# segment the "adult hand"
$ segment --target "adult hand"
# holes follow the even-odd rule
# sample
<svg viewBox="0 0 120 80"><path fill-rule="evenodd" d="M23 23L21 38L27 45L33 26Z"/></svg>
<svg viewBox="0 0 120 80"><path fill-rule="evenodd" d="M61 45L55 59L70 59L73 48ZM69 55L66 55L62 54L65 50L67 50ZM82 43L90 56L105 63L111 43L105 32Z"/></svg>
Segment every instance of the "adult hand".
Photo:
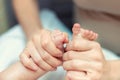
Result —
<svg viewBox="0 0 120 80"><path fill-rule="evenodd" d="M73 28L73 38L71 42L67 45L66 51L67 51L63 56L64 63L63 64L64 69L67 70L66 80L100 80L101 77L103 73L105 64L106 64L106 62L103 55L100 44L92 40L95 40L97 38L97 34L91 31L83 29L81 29L79 24L75 24Z"/></svg>
<svg viewBox="0 0 120 80"><path fill-rule="evenodd" d="M68 40L66 34L57 30L56 30L52 32L48 30L42 29L44 30L42 30L33 36L33 37L28 43L25 49L21 55L20 54L20 59L24 66L28 68L33 70L37 70L38 68L38 67L46 71L48 71L56 69L57 67L58 66L62 64L62 60L60 58L62 57L64 48L63 49L63 44L67 42L68 42Z"/></svg>
<svg viewBox="0 0 120 80"><path fill-rule="evenodd" d="M106 62L102 54L100 46L96 43L94 43L94 47L96 47L92 50L84 51L80 52L82 51L69 51L64 54L63 59L64 61L63 66L66 71L67 69L67 73L66 78L68 80L100 80L101 77L103 73L105 64L106 64Z"/></svg>

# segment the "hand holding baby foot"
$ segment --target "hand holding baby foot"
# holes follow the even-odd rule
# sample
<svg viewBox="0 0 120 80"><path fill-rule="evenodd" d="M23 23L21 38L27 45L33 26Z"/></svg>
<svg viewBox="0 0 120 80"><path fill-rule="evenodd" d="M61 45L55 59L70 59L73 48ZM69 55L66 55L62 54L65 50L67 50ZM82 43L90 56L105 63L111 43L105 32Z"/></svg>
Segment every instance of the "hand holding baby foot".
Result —
<svg viewBox="0 0 120 80"><path fill-rule="evenodd" d="M68 51L72 50L79 51L85 51L90 49L93 48L91 42L93 43L93 41L97 39L98 35L98 34L93 32L93 31L86 30L82 28L81 29L79 24L74 24L73 29L72 27L73 34L73 38L71 42L70 41L68 45L70 46L67 46L66 50ZM77 46L77 45L81 45L82 46Z"/></svg>
<svg viewBox="0 0 120 80"><path fill-rule="evenodd" d="M56 30L52 32L51 32L47 30L43 30L42 32L41 30L41 33L35 35L32 40L29 41L26 48L22 54L20 56L21 62L22 62L24 66L28 68L36 71L39 67L40 68L45 71L48 71L56 69L58 66L62 64L62 60L58 59L62 56L63 52L63 44L67 42L68 42L67 36L63 33L57 30Z"/></svg>
<svg viewBox="0 0 120 80"><path fill-rule="evenodd" d="M103 69L105 64L105 60L102 53L100 46L97 42L93 41L94 40L97 38L97 34L91 31L80 28L80 25L79 24L75 24L73 27L73 38L69 45L68 43L66 50L68 51L63 55L64 64L63 62L63 66L66 71L67 69L66 80L98 80L100 79L103 72Z"/></svg>

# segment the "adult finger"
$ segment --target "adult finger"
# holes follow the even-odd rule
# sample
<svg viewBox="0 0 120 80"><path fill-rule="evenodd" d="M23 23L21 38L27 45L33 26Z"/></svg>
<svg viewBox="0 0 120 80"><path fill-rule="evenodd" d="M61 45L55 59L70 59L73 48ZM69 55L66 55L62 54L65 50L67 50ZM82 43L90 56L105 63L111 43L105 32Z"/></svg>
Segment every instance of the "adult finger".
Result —
<svg viewBox="0 0 120 80"><path fill-rule="evenodd" d="M86 73L81 71L82 72L78 71L67 71L66 78L66 80L90 80L89 77L87 77Z"/></svg>
<svg viewBox="0 0 120 80"><path fill-rule="evenodd" d="M37 50L36 53L31 54L31 57L38 66L45 71L54 70L54 68L43 60L43 59L40 55L40 54L44 54L44 51L41 50L38 54Z"/></svg>
<svg viewBox="0 0 120 80"><path fill-rule="evenodd" d="M35 46L32 41L30 41L27 46L28 46L29 52L31 57L34 62L35 63L42 69L46 71L52 70L54 69L41 58L40 54L43 53L43 50L40 48L41 49L40 52L38 52Z"/></svg>
<svg viewBox="0 0 120 80"><path fill-rule="evenodd" d="M45 50L49 53L51 53L52 57L53 56L59 57L62 56L62 51L61 51L58 49L57 48L53 42L50 37L50 33L47 34L46 32L43 37L43 35L39 36L40 35L35 35L33 39L31 40L34 42L35 46L38 51L38 53L41 49L39 47L43 48Z"/></svg>
<svg viewBox="0 0 120 80"><path fill-rule="evenodd" d="M48 52L44 51L42 52L44 53L40 53L41 58L47 63L53 67L55 68L61 65L62 64L62 60L59 59L50 55Z"/></svg>
<svg viewBox="0 0 120 80"><path fill-rule="evenodd" d="M61 57L63 55L62 51L61 51L57 48L53 42L48 42L50 43L46 42L43 42L42 45L43 48L49 53L53 56L57 57Z"/></svg>
<svg viewBox="0 0 120 80"><path fill-rule="evenodd" d="M47 52L40 47L38 48L40 49L39 54L37 50L38 49L36 49L34 44L32 42L28 45L31 46L30 49L31 56L35 63L39 64L40 62L39 63L41 57L42 59L42 60L50 65L55 68L63 63L62 62L62 61L52 56Z"/></svg>
<svg viewBox="0 0 120 80"><path fill-rule="evenodd" d="M20 56L20 60L23 65L28 68L34 71L38 70L39 67L36 65L30 57L29 55L31 55L26 51L24 51Z"/></svg>
<svg viewBox="0 0 120 80"><path fill-rule="evenodd" d="M81 50L81 52L75 51L67 51L67 52L63 54L63 60L65 61L75 59L77 59L89 61L93 60L97 61L101 61L101 57L99 57L100 55L95 53L92 49L91 51L86 51L82 52Z"/></svg>
<svg viewBox="0 0 120 80"><path fill-rule="evenodd" d="M102 63L95 62L91 61L79 60L75 59L77 60L72 60L66 61L63 63L63 67L65 70L72 71L72 70L74 71L78 70L76 71L84 71L91 72L93 70L100 71L103 67Z"/></svg>

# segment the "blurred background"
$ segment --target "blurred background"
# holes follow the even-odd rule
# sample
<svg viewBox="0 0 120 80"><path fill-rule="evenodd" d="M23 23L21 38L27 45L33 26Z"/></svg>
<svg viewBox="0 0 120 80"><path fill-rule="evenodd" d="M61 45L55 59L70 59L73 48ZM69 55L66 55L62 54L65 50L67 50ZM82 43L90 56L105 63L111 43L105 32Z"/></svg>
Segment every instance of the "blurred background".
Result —
<svg viewBox="0 0 120 80"><path fill-rule="evenodd" d="M67 26L73 27L72 26L72 21L73 23L72 19L73 15L72 17L73 13L72 12L73 5L72 0L38 0L40 9L41 10L45 8L51 9L51 10L55 11L59 19ZM12 5L12 0L0 0L0 34L1 34L10 28L17 24L18 24L18 22L14 13Z"/></svg>
<svg viewBox="0 0 120 80"><path fill-rule="evenodd" d="M7 17L5 4L4 0L0 0L0 34L4 32L6 29L7 31L8 26L8 22Z"/></svg>

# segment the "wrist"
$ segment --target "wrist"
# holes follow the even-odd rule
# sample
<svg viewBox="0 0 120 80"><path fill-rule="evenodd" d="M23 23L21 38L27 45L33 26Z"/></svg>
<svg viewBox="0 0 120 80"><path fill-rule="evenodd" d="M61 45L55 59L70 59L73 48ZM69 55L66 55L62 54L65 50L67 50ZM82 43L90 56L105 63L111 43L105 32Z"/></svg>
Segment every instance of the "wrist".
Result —
<svg viewBox="0 0 120 80"><path fill-rule="evenodd" d="M106 61L103 72L103 74L101 78L101 80L107 80L111 79L111 65L110 61Z"/></svg>
<svg viewBox="0 0 120 80"><path fill-rule="evenodd" d="M120 66L120 61L118 60L112 60L114 61L110 60L112 61L107 61L103 75L101 80L119 80L120 78L119 73L120 75L120 68L119 70Z"/></svg>
<svg viewBox="0 0 120 80"><path fill-rule="evenodd" d="M44 28L39 28L38 29L34 29L34 30L30 32L32 33L29 33L26 35L28 40L31 40L34 35L39 34L40 34L40 33L43 29Z"/></svg>

